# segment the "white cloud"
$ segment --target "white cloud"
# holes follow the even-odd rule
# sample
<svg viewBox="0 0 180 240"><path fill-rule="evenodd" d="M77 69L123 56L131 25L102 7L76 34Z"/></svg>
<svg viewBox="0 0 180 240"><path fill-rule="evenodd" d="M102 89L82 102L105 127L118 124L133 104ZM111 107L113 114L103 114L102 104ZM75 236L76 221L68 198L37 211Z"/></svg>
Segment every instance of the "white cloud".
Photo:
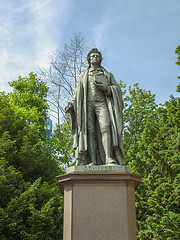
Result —
<svg viewBox="0 0 180 240"><path fill-rule="evenodd" d="M0 91L8 90L7 82L17 79L18 75L27 75L31 71L37 71L38 66L42 67L47 65L48 58L48 54L57 48L61 40L61 34L68 20L72 5L70 0L27 0L29 1L21 0L10 1L7 5L6 0L3 0L4 4L0 4L0 33L1 37L0 42L0 84L1 86Z"/></svg>
<svg viewBox="0 0 180 240"><path fill-rule="evenodd" d="M45 6L51 2L52 2L52 0L48 0L44 1L39 0L33 1L35 0L30 0L24 4L24 6L19 9L21 12L21 9L30 8L32 12L33 12L37 11Z"/></svg>
<svg viewBox="0 0 180 240"><path fill-rule="evenodd" d="M107 10L103 16L101 22L92 29L92 30L94 34L94 39L95 47L96 45L99 49L100 46L103 46L103 42L109 29L109 27L113 26L113 22L111 16L110 18L111 12L109 8L107 8Z"/></svg>

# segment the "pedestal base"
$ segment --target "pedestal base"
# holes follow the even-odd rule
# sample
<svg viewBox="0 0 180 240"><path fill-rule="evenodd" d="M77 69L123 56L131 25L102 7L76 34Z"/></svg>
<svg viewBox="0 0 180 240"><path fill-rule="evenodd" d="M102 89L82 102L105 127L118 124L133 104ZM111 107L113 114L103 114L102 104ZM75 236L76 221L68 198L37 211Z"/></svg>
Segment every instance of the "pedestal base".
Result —
<svg viewBox="0 0 180 240"><path fill-rule="evenodd" d="M63 240L136 240L136 221L135 200L135 196L134 192L141 178L140 176L128 172L106 171L74 171L61 176L57 177L61 192L64 192L64 233Z"/></svg>

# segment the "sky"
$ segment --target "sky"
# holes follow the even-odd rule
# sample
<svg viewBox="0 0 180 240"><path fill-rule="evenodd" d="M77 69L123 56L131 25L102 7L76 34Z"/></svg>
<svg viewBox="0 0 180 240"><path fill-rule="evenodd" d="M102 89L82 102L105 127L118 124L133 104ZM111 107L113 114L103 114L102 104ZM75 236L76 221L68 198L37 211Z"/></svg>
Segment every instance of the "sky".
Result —
<svg viewBox="0 0 180 240"><path fill-rule="evenodd" d="M53 53L56 49L61 50L65 44L72 38L74 33L81 33L86 39L88 46L95 46L103 53L103 60L102 65L109 71L113 73L117 81L121 80L129 86L139 82L139 87L156 94L156 103L163 103L168 99L171 94L177 96L176 88L179 82L176 76L180 76L180 66L176 65L177 57L175 50L180 43L180 31L179 27L180 19L180 0L72 0L0 0L0 91L12 91L8 84L9 81L16 80L19 75L27 77L29 72L38 72L39 68L48 67L48 54Z"/></svg>

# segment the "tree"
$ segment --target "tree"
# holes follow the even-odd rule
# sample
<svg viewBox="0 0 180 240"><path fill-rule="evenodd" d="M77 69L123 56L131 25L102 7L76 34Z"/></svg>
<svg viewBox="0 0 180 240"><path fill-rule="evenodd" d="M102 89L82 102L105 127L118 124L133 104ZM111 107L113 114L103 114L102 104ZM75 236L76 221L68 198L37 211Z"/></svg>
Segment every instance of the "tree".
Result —
<svg viewBox="0 0 180 240"><path fill-rule="evenodd" d="M10 82L9 84L14 90L10 94L11 97L10 100L14 105L17 105L23 109L25 115L30 124L37 124L35 125L42 129L40 129L41 137L46 137L46 130L45 128L49 106L48 107L47 101L48 87L47 87L45 82L40 80L35 73L31 73L30 72L29 77L24 77L19 76L17 80Z"/></svg>
<svg viewBox="0 0 180 240"><path fill-rule="evenodd" d="M179 98L175 98L171 96L170 100L165 102L163 106L158 108L157 111L159 118L158 122L155 121L147 122L145 129L141 137L141 141L139 145L139 150L144 167L146 171L143 181L143 191L146 191L142 195L146 195L145 202L143 200L144 206L144 216L143 225L141 221L141 226L139 232L140 239L149 239L149 235L153 239L179 239L179 229L178 222L180 219L179 210L179 192L178 187L179 177L178 173L179 163L179 142L178 144L179 135L178 130L180 126L180 122L178 116L180 116L179 107ZM144 224L144 229L141 228Z"/></svg>
<svg viewBox="0 0 180 240"><path fill-rule="evenodd" d="M140 136L144 130L145 125L147 120L152 119L150 118L155 119L157 118L155 110L156 110L157 106L155 102L155 95L148 91L139 88L138 84L135 84L133 88L129 87L129 95L128 95L124 97L125 107L123 115L124 123L124 144L125 164L131 165L130 166L132 170L137 168L136 153L137 155L138 146L139 142L138 141ZM141 170L144 171L144 169Z"/></svg>
<svg viewBox="0 0 180 240"><path fill-rule="evenodd" d="M176 64L180 65L180 45L176 48L175 53L178 54L178 58L177 56L178 60L176 63Z"/></svg>
<svg viewBox="0 0 180 240"><path fill-rule="evenodd" d="M53 116L57 119L57 123L59 126L62 121L60 121L64 118L64 108L68 101L72 96L77 83L78 77L82 71L86 68L86 47L85 38L80 33L74 34L73 38L70 39L69 43L65 44L63 50L56 50L55 53L49 55L49 69L40 69L42 75L47 81L49 85L49 95L48 93L49 98L48 102L50 103L50 111Z"/></svg>
<svg viewBox="0 0 180 240"><path fill-rule="evenodd" d="M63 213L62 209L63 203L63 199L59 192L55 177L64 172L59 166L57 159L51 152L49 143L46 139L46 125L47 111L48 107L46 101L47 88L45 83L39 80L35 74L31 73L28 77L23 78L19 77L17 81L13 81L11 84L14 88L13 92L9 94L1 93L0 96L0 190L1 194L0 203L0 231L1 239L39 239L60 239L61 233L60 225L62 225Z"/></svg>
<svg viewBox="0 0 180 240"><path fill-rule="evenodd" d="M66 168L71 163L74 158L74 149L72 148L73 144L73 139L71 126L70 117L71 116L67 115L63 123L58 126L57 127L52 134L50 142L51 142L51 151L57 158L57 159L61 165L62 165Z"/></svg>
<svg viewBox="0 0 180 240"><path fill-rule="evenodd" d="M126 164L131 167L132 172L140 174L142 178L141 182L136 191L137 224L138 230L138 239L143 240L154 239L158 240L171 239L175 240L179 238L179 227L178 222L180 219L179 210L179 176L178 172L179 162L179 135L178 131L180 122L179 98L175 98L171 96L170 100L166 101L164 105L158 107L155 102L155 96L148 91L143 90L136 84L134 88L129 88L129 96L125 98L126 107L124 113L124 119L125 123L124 132L124 141L125 163Z"/></svg>
<svg viewBox="0 0 180 240"><path fill-rule="evenodd" d="M178 59L176 63L178 65L180 65L180 45L176 48L175 52L178 56L177 59ZM180 79L180 75L178 78Z"/></svg>

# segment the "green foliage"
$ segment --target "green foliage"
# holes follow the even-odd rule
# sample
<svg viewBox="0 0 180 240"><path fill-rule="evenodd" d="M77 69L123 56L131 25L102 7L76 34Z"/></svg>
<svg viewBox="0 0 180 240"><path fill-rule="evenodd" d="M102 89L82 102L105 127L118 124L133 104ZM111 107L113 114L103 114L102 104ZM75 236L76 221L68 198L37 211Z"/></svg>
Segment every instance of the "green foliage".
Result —
<svg viewBox="0 0 180 240"><path fill-rule="evenodd" d="M48 148L48 144L41 139L42 134L39 134L41 127L35 124L28 124L27 117L26 113L24 111L24 107L20 107L11 103L12 99L9 98L11 97L3 95L0 96L0 121L1 125L0 130L0 156L5 159L9 164L14 166L22 173L25 180L29 181L33 181L42 175L44 179L49 178L49 181L53 181L54 176L58 173L56 169L57 169L57 164L52 157L52 155ZM45 127L42 131L46 132Z"/></svg>
<svg viewBox="0 0 180 240"><path fill-rule="evenodd" d="M50 139L52 148L51 150L55 156L57 156L58 161L65 166L70 166L68 165L72 162L74 155L74 151L72 148L73 143L73 139L71 127L71 122L69 114L68 114L65 119L63 123L58 126L52 135L51 140Z"/></svg>
<svg viewBox="0 0 180 240"><path fill-rule="evenodd" d="M125 163L131 167L132 172L139 173L142 177L141 182L136 191L137 222L138 230L138 239L142 240L151 239L162 240L166 239L173 240L179 239L179 227L178 222L180 222L179 207L179 150L180 111L179 98L175 98L171 96L170 100L160 107L156 105L154 96L148 91L140 89L137 84L133 89L129 87L129 96L124 99L129 102L124 112L124 122L125 120L124 137Z"/></svg>
<svg viewBox="0 0 180 240"><path fill-rule="evenodd" d="M12 195L6 207L0 208L1 235L1 239L28 239L26 240L34 239L41 240L48 239L46 240L55 239L60 239L60 232L61 230L59 225L62 224L62 209L59 208L60 204L63 205L63 201L62 196L58 195L57 188L53 188L49 184L45 182L41 182L41 177L32 184L29 183L25 190L21 192L17 193L17 190L13 197ZM11 179L11 184L14 185L14 184ZM61 219L61 221L58 220Z"/></svg>
<svg viewBox="0 0 180 240"><path fill-rule="evenodd" d="M133 88L129 87L129 95L124 98L125 104L125 109L123 114L124 124L124 151L126 156L125 159L125 164L129 164L132 170L133 171L137 172L137 166L139 165L136 166L137 161L134 162L135 154L136 154L138 149L137 149L139 141L139 137L144 130L146 122L157 118L155 110L157 106L155 102L155 95L150 92L151 91L146 91L139 88L138 84L135 84ZM138 173L140 170L139 168Z"/></svg>
<svg viewBox="0 0 180 240"><path fill-rule="evenodd" d="M45 83L38 78L36 74L30 72L29 77L24 77L19 76L17 80L10 82L9 85L14 89L12 95L11 93L11 97L14 103L20 105L18 106L24 107L27 109L31 109L35 106L37 108L39 113L45 117L46 117L48 107L46 98L47 96L48 88Z"/></svg>
<svg viewBox="0 0 180 240"><path fill-rule="evenodd" d="M31 73L28 78L23 78L19 77L17 81L13 81L10 85L14 87L14 92L9 94L1 93L0 96L0 191L1 195L0 202L0 233L1 239L24 239L43 239L61 239L62 231L61 227L63 216L63 199L59 192L56 180L56 176L62 173L57 160L50 150L50 144L46 139L46 120L48 107L46 101L47 88L45 84L38 79L35 75Z"/></svg>
<svg viewBox="0 0 180 240"><path fill-rule="evenodd" d="M16 105L20 107L23 114L26 115L26 120L30 124L37 124L35 125L39 127L39 129L41 136L45 138L45 128L47 116L48 109L47 98L46 100L48 89L48 88L45 83L38 78L36 74L30 72L29 77L24 77L19 76L17 80L10 83L9 83L12 88L13 86L14 91L10 94L10 98L13 105Z"/></svg>
<svg viewBox="0 0 180 240"><path fill-rule="evenodd" d="M180 65L180 46L178 46L175 51L175 53L179 56L177 57L178 61L175 63L178 65ZM179 78L180 80L180 77L178 77Z"/></svg>
<svg viewBox="0 0 180 240"><path fill-rule="evenodd" d="M180 82L178 86L177 85L177 90L175 91L180 92Z"/></svg>
<svg viewBox="0 0 180 240"><path fill-rule="evenodd" d="M178 54L178 58L177 56L178 60L176 63L176 64L180 65L180 46L178 46L175 51L176 54Z"/></svg>

